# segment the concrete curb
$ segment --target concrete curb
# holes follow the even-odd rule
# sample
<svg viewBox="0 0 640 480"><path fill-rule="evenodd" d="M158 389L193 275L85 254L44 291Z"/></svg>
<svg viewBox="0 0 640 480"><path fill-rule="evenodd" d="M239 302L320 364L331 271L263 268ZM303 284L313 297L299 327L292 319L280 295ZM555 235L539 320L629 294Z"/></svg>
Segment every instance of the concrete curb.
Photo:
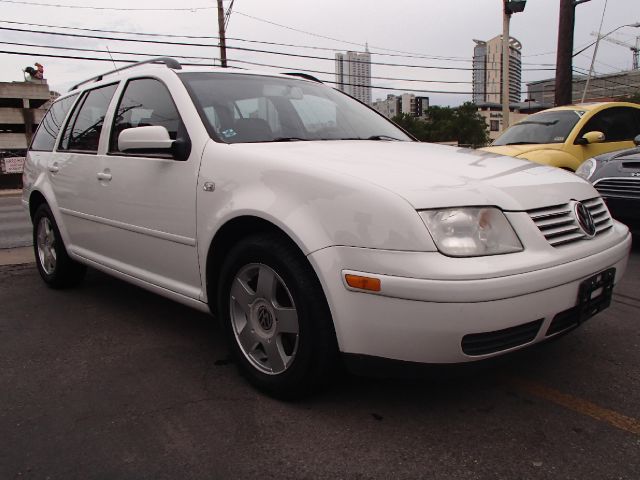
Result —
<svg viewBox="0 0 640 480"><path fill-rule="evenodd" d="M22 264L35 263L35 259L33 247L29 246L30 247L24 247L4 249L0 249L0 266L11 265L18 265Z"/></svg>
<svg viewBox="0 0 640 480"><path fill-rule="evenodd" d="M22 194L22 190L20 189L2 189L4 190L0 190L0 197L15 196L21 196Z"/></svg>

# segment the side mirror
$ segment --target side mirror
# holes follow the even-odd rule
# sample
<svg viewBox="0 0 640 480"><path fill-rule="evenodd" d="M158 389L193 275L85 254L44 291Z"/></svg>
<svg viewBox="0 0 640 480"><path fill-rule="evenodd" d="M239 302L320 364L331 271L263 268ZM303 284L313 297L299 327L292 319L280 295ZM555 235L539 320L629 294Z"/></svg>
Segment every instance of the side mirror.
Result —
<svg viewBox="0 0 640 480"><path fill-rule="evenodd" d="M633 141L636 146L640 146L640 135L637 135L634 139Z"/></svg>
<svg viewBox="0 0 640 480"><path fill-rule="evenodd" d="M118 149L123 152L132 153L136 151L150 151L166 150L168 154L174 142L170 139L169 134L166 128L162 126L145 126L125 129L118 135Z"/></svg>
<svg viewBox="0 0 640 480"><path fill-rule="evenodd" d="M603 132L597 131L586 132L581 138L576 139L576 144L581 145L586 145L596 143L601 143L605 141L605 136Z"/></svg>

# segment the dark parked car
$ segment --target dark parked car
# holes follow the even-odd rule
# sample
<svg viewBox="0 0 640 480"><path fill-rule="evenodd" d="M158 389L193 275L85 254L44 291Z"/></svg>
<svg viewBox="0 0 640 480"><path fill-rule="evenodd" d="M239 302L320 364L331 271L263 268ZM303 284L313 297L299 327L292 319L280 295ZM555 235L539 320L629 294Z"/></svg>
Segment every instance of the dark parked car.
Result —
<svg viewBox="0 0 640 480"><path fill-rule="evenodd" d="M635 148L604 154L585 161L575 173L591 182L604 199L612 215L617 219L628 225L635 233L640 234L640 135L634 138Z"/></svg>

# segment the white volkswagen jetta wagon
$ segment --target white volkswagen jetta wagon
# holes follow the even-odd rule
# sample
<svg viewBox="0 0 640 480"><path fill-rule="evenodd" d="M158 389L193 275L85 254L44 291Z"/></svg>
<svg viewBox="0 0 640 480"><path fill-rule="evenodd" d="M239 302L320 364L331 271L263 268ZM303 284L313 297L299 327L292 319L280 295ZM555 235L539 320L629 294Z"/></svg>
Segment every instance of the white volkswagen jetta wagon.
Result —
<svg viewBox="0 0 640 480"><path fill-rule="evenodd" d="M593 186L567 171L494 154L416 142L392 123L358 101L307 76L211 68L184 68L174 59L160 58L100 75L79 84L53 104L34 137L26 160L23 201L33 220L37 267L45 283L57 289L79 283L87 265L220 318L240 371L256 386L274 395L298 395L329 380L340 359L351 366L366 365L366 360L446 364L481 360L528 346L568 331L610 304L613 286L625 271L631 240L627 228L613 219Z"/></svg>

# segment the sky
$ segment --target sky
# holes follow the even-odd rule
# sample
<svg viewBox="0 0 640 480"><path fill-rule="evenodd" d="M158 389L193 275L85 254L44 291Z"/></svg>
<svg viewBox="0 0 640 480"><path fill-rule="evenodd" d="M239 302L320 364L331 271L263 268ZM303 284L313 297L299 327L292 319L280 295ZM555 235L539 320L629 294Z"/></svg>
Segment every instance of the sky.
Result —
<svg viewBox="0 0 640 480"><path fill-rule="evenodd" d="M313 70L326 73L314 73L320 80L333 80L335 51L364 50L367 43L372 54L372 78L372 82L373 88L372 99L383 98L390 93L410 92L430 97L431 105L458 105L471 99L471 60L475 39L488 40L502 32L502 0L397 0L393 2L354 0L234 0L227 30L228 46L320 57L316 59L230 49L226 52L232 66L272 71ZM0 51L25 52L25 56L0 53L0 81L22 81L24 68L37 62L42 63L51 89L64 93L74 83L113 68L113 63L71 59L47 58L46 54L109 58L108 48L114 60L128 58L144 59L131 53L218 58L217 40L124 35L55 28L51 26L171 35L218 36L216 0L138 0L134 2L127 0L0 0ZM523 44L523 92L526 82L554 77L555 71L559 0L528 0L525 11L511 16L511 34ZM576 7L574 52L594 41L602 19L602 34L624 25L640 22L640 0L591 0ZM601 41L596 59L595 72L606 73L631 69L633 57L629 48ZM35 31L208 44L200 47L128 42L44 34ZM610 36L634 45L640 28L623 27ZM574 68L589 70L594 47L574 58ZM44 46L92 49L100 52L53 49ZM242 40L291 44L287 46L246 42ZM241 62L264 63L278 68L255 66ZM378 65L374 62L410 65L415 67ZM214 60L190 59L195 63L210 63ZM33 26L7 22L17 22L45 25ZM36 46L18 46L9 43L31 44ZM224 0L225 9L232 1ZM408 82L402 79L421 80Z"/></svg>

